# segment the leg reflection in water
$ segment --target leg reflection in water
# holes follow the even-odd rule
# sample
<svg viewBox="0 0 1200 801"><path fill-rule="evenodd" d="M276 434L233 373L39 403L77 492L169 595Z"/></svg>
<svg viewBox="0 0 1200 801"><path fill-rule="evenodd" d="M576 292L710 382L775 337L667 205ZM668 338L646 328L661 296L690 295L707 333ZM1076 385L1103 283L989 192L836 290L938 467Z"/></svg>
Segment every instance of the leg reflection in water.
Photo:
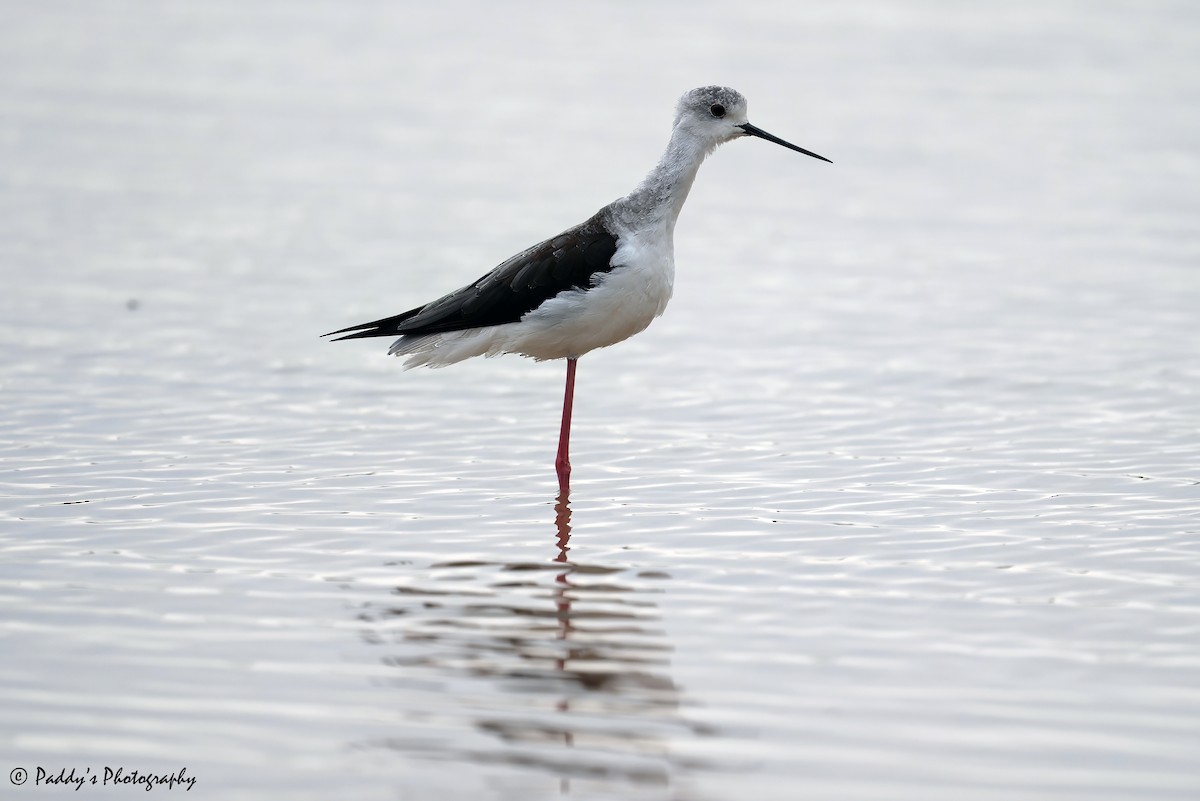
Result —
<svg viewBox="0 0 1200 801"><path fill-rule="evenodd" d="M557 563L567 564L571 531L571 511L569 499L569 486L560 486L560 495L556 498L555 513L558 553L555 558ZM559 585L555 590L555 600L559 622L558 639L564 642L570 638L571 628L571 599L568 592L570 568L558 573L554 581ZM567 747L574 747L574 736L569 726L563 726L563 744ZM556 661L556 669L561 672L566 672L568 657L565 647ZM570 777L564 773L559 780L561 794L570 793ZM563 714L570 712L570 701L568 697L563 697L558 702L556 709Z"/></svg>
<svg viewBox="0 0 1200 801"><path fill-rule="evenodd" d="M426 567L396 563L390 567L393 586L386 601L368 604L360 618L364 639L387 650L382 661L396 671L388 704L400 713L399 731L384 744L408 755L462 761L464 771L486 777L492 769L533 771L554 782L560 791L623 797L636 785L677 785L691 769L672 757L670 742L696 736L697 730L679 715L680 693L669 674L671 649L660 626L656 596L663 591L664 572L579 560L578 555L605 549L605 545L573 532L573 511L566 490L553 505L553 538L544 561L503 561L477 559L437 562Z"/></svg>

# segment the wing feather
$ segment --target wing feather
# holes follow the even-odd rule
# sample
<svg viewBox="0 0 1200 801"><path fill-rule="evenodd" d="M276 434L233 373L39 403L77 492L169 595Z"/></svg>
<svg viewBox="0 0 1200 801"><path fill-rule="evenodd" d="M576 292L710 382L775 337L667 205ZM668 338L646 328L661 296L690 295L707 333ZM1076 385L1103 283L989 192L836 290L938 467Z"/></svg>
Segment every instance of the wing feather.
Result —
<svg viewBox="0 0 1200 801"><path fill-rule="evenodd" d="M415 336L486 327L516 322L546 301L564 291L591 288L596 276L613 268L611 260L617 248L617 239L603 224L600 213L587 221L509 259L471 284L427 304L394 316L341 329L323 336L345 334L337 339L411 335Z"/></svg>

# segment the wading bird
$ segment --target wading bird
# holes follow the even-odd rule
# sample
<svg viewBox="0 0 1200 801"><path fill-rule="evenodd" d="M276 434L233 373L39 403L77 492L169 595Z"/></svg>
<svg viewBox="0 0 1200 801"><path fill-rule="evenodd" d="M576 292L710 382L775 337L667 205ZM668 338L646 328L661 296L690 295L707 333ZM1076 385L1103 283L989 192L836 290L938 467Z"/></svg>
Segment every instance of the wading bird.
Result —
<svg viewBox="0 0 1200 801"><path fill-rule="evenodd" d="M676 222L702 161L721 143L752 135L824 161L830 160L783 140L749 123L745 98L730 87L710 86L690 90L679 100L669 143L659 162L632 192L602 208L592 218L508 259L470 285L407 312L325 334L342 339L397 337L388 354L408 357L404 367L449 365L474 356L514 353L540 360L567 359L566 383L556 467L561 489L566 489L570 475L569 442L577 358L595 349L610 346L642 331L663 312L671 296L674 277L673 234Z"/></svg>

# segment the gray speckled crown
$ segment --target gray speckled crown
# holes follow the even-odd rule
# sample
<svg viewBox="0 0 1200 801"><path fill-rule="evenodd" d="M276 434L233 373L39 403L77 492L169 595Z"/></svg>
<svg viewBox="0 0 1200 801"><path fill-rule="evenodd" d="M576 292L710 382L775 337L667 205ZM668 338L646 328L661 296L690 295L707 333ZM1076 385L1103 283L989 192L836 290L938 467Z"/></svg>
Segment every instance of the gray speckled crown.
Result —
<svg viewBox="0 0 1200 801"><path fill-rule="evenodd" d="M714 103L719 103L729 108L745 108L747 103L745 97L735 90L728 87L714 85L692 89L685 93L678 102L676 111L675 122L678 123L679 119L688 111L707 111Z"/></svg>

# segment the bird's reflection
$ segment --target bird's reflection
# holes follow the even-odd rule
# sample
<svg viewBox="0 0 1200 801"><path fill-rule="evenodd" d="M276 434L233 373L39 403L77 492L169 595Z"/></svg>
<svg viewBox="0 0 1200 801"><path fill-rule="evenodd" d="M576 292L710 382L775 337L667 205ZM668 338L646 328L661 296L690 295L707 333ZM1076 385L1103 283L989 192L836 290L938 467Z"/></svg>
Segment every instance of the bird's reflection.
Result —
<svg viewBox="0 0 1200 801"><path fill-rule="evenodd" d="M460 732L436 747L440 756L463 759L475 765L502 764L539 770L557 778L561 792L571 792L571 782L667 783L680 767L666 746L670 738L697 733L679 714L679 691L669 675L668 647L652 597L662 591L662 574L640 574L628 567L572 561L572 507L566 490L555 499L554 554L544 562L455 561L438 563L405 576L386 603L372 604L360 615L365 640L387 648L384 663L396 669L395 682L388 682L409 723ZM419 733L408 731L381 744L406 751L434 748ZM437 702L430 704L430 688L437 693Z"/></svg>
<svg viewBox="0 0 1200 801"><path fill-rule="evenodd" d="M571 522L571 509L569 499L569 488L565 483L560 486L560 495L556 498L555 509L558 553L555 557L555 561L568 567L568 553L570 549ZM556 575L555 580L557 586L554 591L556 607L558 611L559 627L558 639L565 641L570 638L571 628L571 598L567 591L570 586L569 579L570 572L569 568ZM569 726L563 726L563 744L567 747L572 747L574 743L573 733ZM570 702L567 697L562 697L557 704L557 710L561 713L570 713ZM570 792L570 777L564 774L559 779L561 792L565 794ZM565 655L556 659L556 670L566 672L568 660Z"/></svg>

